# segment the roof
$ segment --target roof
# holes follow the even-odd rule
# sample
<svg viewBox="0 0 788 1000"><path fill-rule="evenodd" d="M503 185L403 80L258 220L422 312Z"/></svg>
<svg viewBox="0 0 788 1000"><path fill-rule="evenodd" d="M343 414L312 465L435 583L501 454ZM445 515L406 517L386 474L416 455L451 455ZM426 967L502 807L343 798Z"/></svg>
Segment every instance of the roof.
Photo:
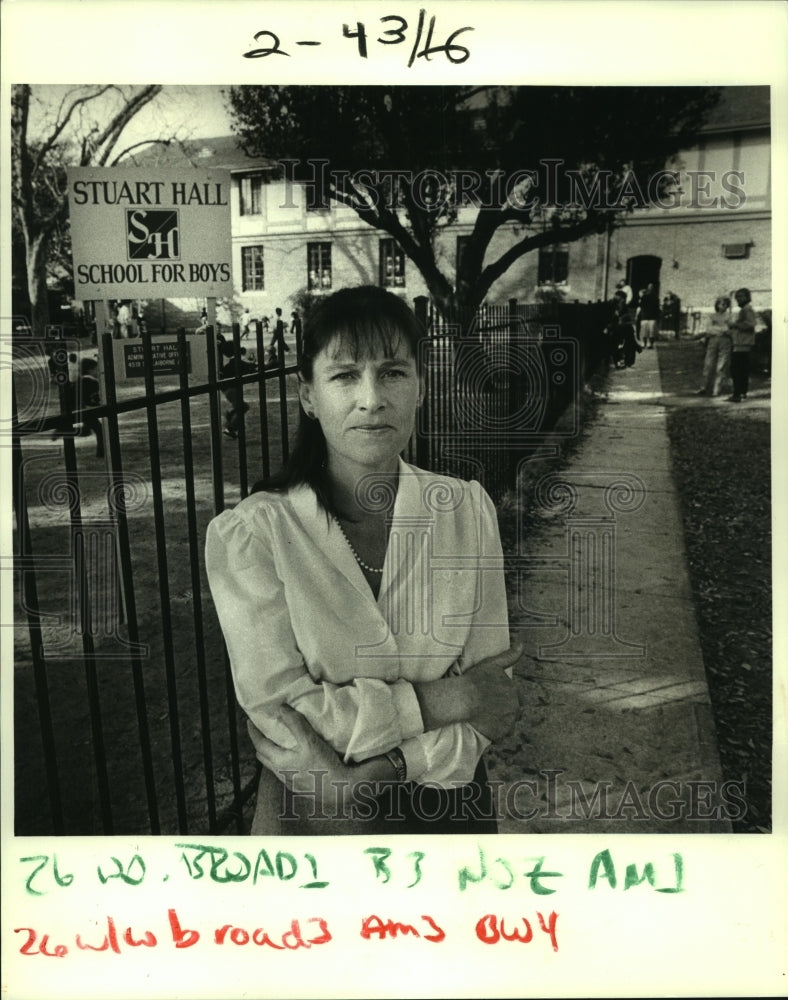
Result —
<svg viewBox="0 0 788 1000"><path fill-rule="evenodd" d="M266 158L249 156L239 145L239 140L234 134L215 137L186 140L170 140L168 144L158 143L151 143L123 161L125 165L166 167L183 165L186 160L196 167L229 169L234 172L265 169L279 169L279 164Z"/></svg>
<svg viewBox="0 0 788 1000"><path fill-rule="evenodd" d="M770 127L770 86L723 86L720 101L711 112L701 131L705 132L736 131Z"/></svg>

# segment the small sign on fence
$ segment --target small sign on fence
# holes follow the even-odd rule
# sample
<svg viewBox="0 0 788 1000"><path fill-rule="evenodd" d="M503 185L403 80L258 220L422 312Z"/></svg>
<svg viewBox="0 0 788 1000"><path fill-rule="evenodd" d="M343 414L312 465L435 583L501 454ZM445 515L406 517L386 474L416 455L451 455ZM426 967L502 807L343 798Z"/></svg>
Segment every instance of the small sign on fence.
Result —
<svg viewBox="0 0 788 1000"><path fill-rule="evenodd" d="M163 339L151 337L151 349L154 376L178 376L184 363L188 375L200 380L207 380L208 374L206 337L198 334L191 334L185 336L184 355L183 360L179 354L177 338L170 336ZM115 379L119 382L145 378L145 352L142 338L112 340L112 349Z"/></svg>
<svg viewBox="0 0 788 1000"><path fill-rule="evenodd" d="M185 364L187 373L191 373L191 354L189 344L184 344L184 357L182 362L179 352L177 342L173 341L152 343L153 374L179 374L182 363ZM123 343L123 352L124 372L126 378L145 378L143 343L139 341L134 343Z"/></svg>

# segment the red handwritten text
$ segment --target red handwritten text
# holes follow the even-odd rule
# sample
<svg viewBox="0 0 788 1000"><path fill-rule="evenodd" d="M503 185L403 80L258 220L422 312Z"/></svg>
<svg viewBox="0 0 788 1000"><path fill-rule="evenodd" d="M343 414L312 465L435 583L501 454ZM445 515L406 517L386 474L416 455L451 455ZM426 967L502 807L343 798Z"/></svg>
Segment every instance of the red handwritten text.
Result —
<svg viewBox="0 0 788 1000"><path fill-rule="evenodd" d="M274 933L274 938L278 938L279 943L272 938L267 931L260 927L250 931L242 927L225 924L215 931L214 940L216 944L223 945L228 941L241 946L251 943L260 946L266 945L277 950L297 950L327 943L332 940L326 921L318 916L307 919L306 924L317 924L317 928L309 929L309 934L314 935L316 929L320 932L315 936L307 936L302 930L299 920L292 920L288 929L279 936Z"/></svg>
<svg viewBox="0 0 788 1000"><path fill-rule="evenodd" d="M426 933L423 927L420 932L413 924L396 922L389 919L385 921L375 914L363 919L360 934L363 939L368 940L375 936L380 940L402 936L412 936L436 943L443 941L446 936L444 932L430 915L421 915L421 920L425 922L428 926L430 933Z"/></svg>
<svg viewBox="0 0 788 1000"><path fill-rule="evenodd" d="M155 947L158 943L155 934L149 930L134 932L131 927L126 927L124 931L119 930L113 917L109 916L106 919L106 931L100 930L98 936L92 937L78 933L75 937L75 945L78 950L99 952L108 951L120 955L123 944L130 948L147 947ZM20 947L20 953L26 955L40 955L46 957L65 957L69 952L68 946L62 943L54 946L50 951L49 940L50 934L41 934L33 928L22 927L15 928L15 932L26 932L28 936L27 941Z"/></svg>
<svg viewBox="0 0 788 1000"><path fill-rule="evenodd" d="M477 923L475 927L477 938L485 944L496 944L500 941L515 942L526 944L531 942L533 938L532 926L527 918L521 917L517 920L509 922L508 929L503 918L499 918L493 914L486 914ZM550 937L553 951L558 951L558 945L556 935L557 914L553 911L546 920L541 912L536 912L539 928Z"/></svg>

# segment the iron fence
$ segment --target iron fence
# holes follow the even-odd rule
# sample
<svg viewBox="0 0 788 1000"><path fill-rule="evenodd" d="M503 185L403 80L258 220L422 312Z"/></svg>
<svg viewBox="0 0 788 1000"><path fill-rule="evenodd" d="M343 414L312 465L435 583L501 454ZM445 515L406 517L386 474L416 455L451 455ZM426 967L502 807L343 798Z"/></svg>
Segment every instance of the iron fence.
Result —
<svg viewBox="0 0 788 1000"><path fill-rule="evenodd" d="M68 357L79 344L50 345L52 381L47 373L46 348L32 340L16 346L28 376L26 400L14 393L12 435L15 530L14 565L19 584L15 644L16 833L21 834L73 834L244 830L243 809L254 787L256 771L238 715L226 655L208 593L202 557L205 527L212 516L248 494L250 458L264 475L287 456L297 411L293 365L279 364L259 371L218 371L216 341L211 329L200 340L177 335L177 361L164 377L154 374L154 340L142 338L144 380L133 385L118 381L112 338L103 337L105 400L98 406L80 409L67 373ZM222 433L222 393L245 397L246 419L239 419L235 441ZM106 439L105 457L82 432L87 422ZM188 368L202 350L208 378L195 380ZM258 359L266 357L260 325L254 333ZM236 357L241 349L239 328L233 328ZM62 448L51 443L51 434L62 437Z"/></svg>

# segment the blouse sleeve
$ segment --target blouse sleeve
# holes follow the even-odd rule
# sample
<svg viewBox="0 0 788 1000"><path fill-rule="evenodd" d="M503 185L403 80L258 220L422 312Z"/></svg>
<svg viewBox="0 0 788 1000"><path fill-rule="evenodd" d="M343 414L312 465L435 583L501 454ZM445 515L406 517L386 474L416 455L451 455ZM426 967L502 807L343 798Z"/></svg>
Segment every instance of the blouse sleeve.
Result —
<svg viewBox="0 0 788 1000"><path fill-rule="evenodd" d="M462 656L449 672L462 673L485 658L509 649L508 615L502 550L496 512L490 497L479 484L474 482L469 490L474 518L478 527L478 551L481 558L488 561L489 568L479 570L477 576L477 602ZM491 743L469 723L456 723L407 739L400 745L408 768L408 779L418 781L424 776L437 783L462 774L465 781L471 781L480 756Z"/></svg>
<svg viewBox="0 0 788 1000"><path fill-rule="evenodd" d="M258 523L252 532L246 519L234 511L225 511L209 524L206 540L206 568L211 592L225 639L238 701L253 726L283 747L292 747L292 735L278 717L280 705L288 704L304 716L315 730L347 760L363 760L386 751L423 732L423 723L413 685L403 679L390 683L374 678L358 678L345 685L312 679L296 643L282 582L278 574L271 546L261 537Z"/></svg>

